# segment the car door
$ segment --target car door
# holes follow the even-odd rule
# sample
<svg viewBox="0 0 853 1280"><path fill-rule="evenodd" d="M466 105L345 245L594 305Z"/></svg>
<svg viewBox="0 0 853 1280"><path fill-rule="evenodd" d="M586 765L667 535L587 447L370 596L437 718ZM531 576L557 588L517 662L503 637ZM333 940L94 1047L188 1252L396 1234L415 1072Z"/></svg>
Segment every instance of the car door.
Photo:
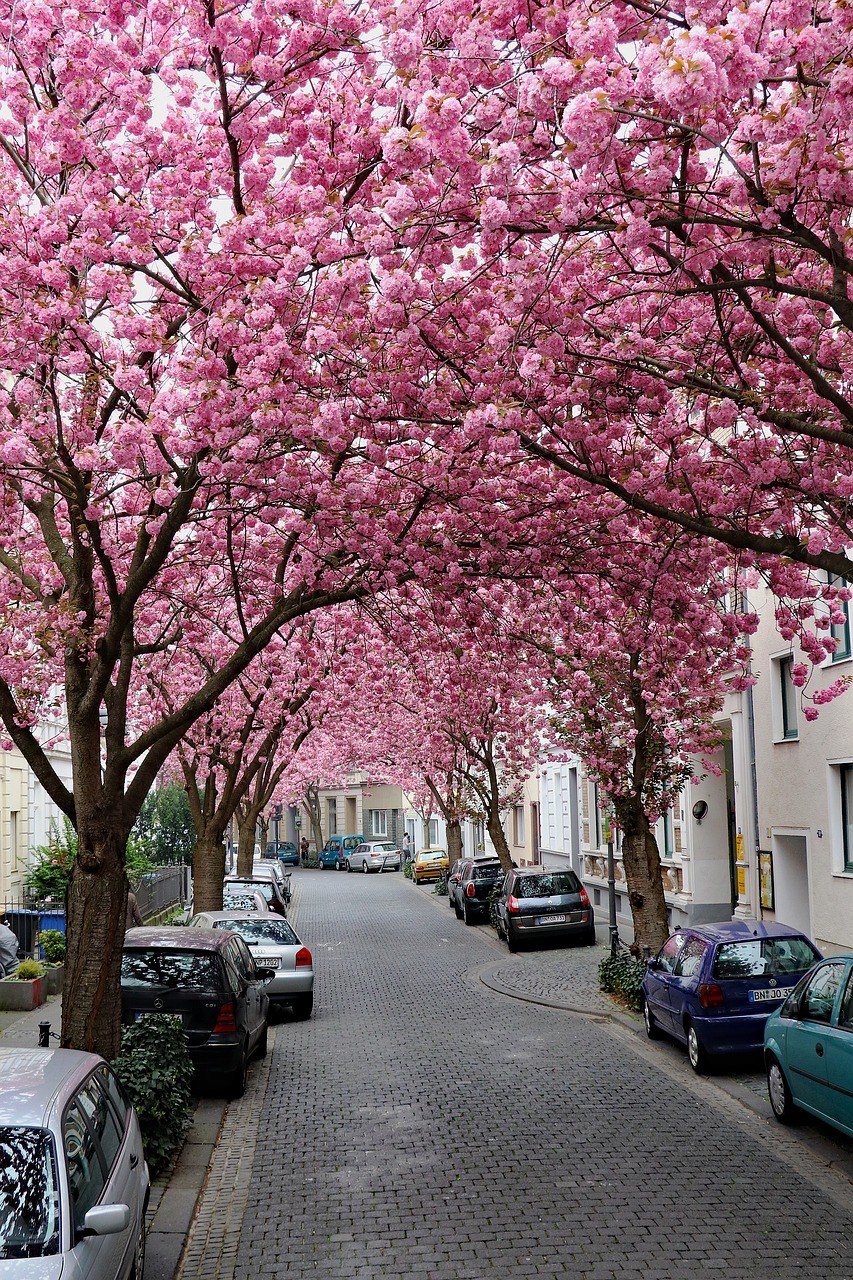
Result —
<svg viewBox="0 0 853 1280"><path fill-rule="evenodd" d="M268 997L263 982L258 978L255 962L244 940L236 936L228 943L233 949L235 964L245 987L246 1023L249 1036L250 1051L260 1038L267 1020Z"/></svg>
<svg viewBox="0 0 853 1280"><path fill-rule="evenodd" d="M829 1117L849 1134L853 1136L853 963L847 969L847 980L839 1004L839 1009L836 1026L828 1029L825 1057L827 1080L827 1101Z"/></svg>
<svg viewBox="0 0 853 1280"><path fill-rule="evenodd" d="M670 1004L670 1017L675 1033L683 1037L685 1015L694 1016L703 1013L698 1004L697 989L708 948L707 942L696 935L688 935L685 940L676 959L668 988L668 996Z"/></svg>
<svg viewBox="0 0 853 1280"><path fill-rule="evenodd" d="M845 974L845 965L840 962L826 962L817 966L800 995L786 1037L786 1052L790 1086L794 1100L822 1115L829 1115L832 1109L829 1094L827 1070L827 1048L834 1008Z"/></svg>
<svg viewBox="0 0 853 1280"><path fill-rule="evenodd" d="M132 1144L124 1141L124 1133L103 1089L91 1075L66 1108L62 1124L63 1144L75 1235L81 1231L87 1211L99 1204L126 1204L130 1212L127 1229L113 1234L78 1239L72 1249L74 1280L124 1280L129 1276L133 1262L137 1230L141 1212L140 1181L137 1168L142 1153L132 1151Z"/></svg>
<svg viewBox="0 0 853 1280"><path fill-rule="evenodd" d="M685 935L677 932L668 939L652 964L647 968L643 983L645 998L653 1017L663 1030L683 1036L681 1028L676 1031L673 1025L671 991L674 971L682 948L685 942Z"/></svg>

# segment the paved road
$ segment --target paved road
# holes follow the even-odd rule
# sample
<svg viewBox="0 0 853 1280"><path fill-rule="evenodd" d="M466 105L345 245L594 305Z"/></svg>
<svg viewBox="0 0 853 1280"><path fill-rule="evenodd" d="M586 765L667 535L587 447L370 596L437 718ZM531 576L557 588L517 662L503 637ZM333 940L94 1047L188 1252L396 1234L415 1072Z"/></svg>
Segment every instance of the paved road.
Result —
<svg viewBox="0 0 853 1280"><path fill-rule="evenodd" d="M852 1280L851 1183L816 1157L802 1138L755 1114L707 1080L694 1077L678 1052L662 1051L617 1024L515 1000L484 987L477 970L506 959L486 930L464 928L445 905L396 875L368 877L304 871L294 876L297 928L313 950L318 974L316 1014L309 1023L281 1023L271 1055L255 1068L247 1098L231 1107L182 1268L181 1280L317 1277L326 1280L483 1280L517 1274L552 1280L680 1280L714 1273L729 1280Z"/></svg>

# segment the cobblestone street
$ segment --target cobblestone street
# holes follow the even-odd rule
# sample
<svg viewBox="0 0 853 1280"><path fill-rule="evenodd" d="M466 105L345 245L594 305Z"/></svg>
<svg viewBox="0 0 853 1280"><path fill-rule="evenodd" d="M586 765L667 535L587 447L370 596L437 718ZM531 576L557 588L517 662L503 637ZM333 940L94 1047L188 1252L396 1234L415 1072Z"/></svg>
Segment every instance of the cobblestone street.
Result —
<svg viewBox="0 0 853 1280"><path fill-rule="evenodd" d="M324 1280L483 1280L516 1274L554 1280L674 1280L714 1273L730 1280L779 1280L806 1275L825 1280L851 1280L850 1181L818 1157L797 1129L790 1132L744 1107L711 1081L694 1077L679 1050L662 1050L601 1016L606 1008L591 979L598 953L588 952L576 1004L599 1015L586 1016L503 995L540 957L541 995L547 994L547 975L569 955L555 951L510 958L485 929L465 928L445 904L396 875L374 877L302 871L294 875L293 919L315 957L317 996L313 1020L278 1025L267 1061L254 1064L245 1100L231 1104L179 1275L182 1280L236 1280L316 1276Z"/></svg>

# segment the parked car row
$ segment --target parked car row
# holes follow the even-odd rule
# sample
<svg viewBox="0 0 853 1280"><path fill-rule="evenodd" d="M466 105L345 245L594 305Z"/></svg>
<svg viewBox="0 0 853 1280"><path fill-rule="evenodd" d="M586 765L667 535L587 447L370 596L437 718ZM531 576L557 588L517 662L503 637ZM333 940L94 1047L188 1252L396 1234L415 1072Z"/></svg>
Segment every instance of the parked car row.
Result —
<svg viewBox="0 0 853 1280"><path fill-rule="evenodd" d="M367 840L361 835L335 835L328 839L319 854L320 869L333 868L338 871L344 870L348 872L357 871L364 873L394 870L399 871L402 864L402 853L393 841L383 839Z"/></svg>
<svg viewBox="0 0 853 1280"><path fill-rule="evenodd" d="M546 941L596 943L594 913L586 891L573 871L566 869L548 871L541 868L514 868L506 873L495 857L458 859L448 871L448 904L467 925L491 919L494 899L494 920L497 932L513 953L522 945ZM499 893L494 894L500 881Z"/></svg>

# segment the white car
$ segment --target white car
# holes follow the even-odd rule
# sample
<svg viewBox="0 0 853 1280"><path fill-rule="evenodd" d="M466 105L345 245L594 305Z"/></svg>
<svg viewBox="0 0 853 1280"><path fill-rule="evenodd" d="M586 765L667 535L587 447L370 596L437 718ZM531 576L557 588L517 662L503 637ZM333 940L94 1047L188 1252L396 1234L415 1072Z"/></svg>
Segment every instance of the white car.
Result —
<svg viewBox="0 0 853 1280"><path fill-rule="evenodd" d="M65 1049L0 1049L0 1274L4 1280L104 1280L142 1280L145 1249L145 1217L150 1183L136 1116L110 1066L98 1055Z"/></svg>
<svg viewBox="0 0 853 1280"><path fill-rule="evenodd" d="M372 871L380 872L384 870L399 870L401 866L401 852L393 842L376 840L360 843L347 853L345 864L347 871L360 871L364 873Z"/></svg>
<svg viewBox="0 0 853 1280"><path fill-rule="evenodd" d="M265 987L270 1006L288 1006L296 1018L304 1019L310 1017L313 1007L314 971L312 953L303 944L290 923L271 913L264 914L247 911L224 911L220 913L200 913L189 921L191 926L236 932L247 945L257 965L274 970L274 975Z"/></svg>

